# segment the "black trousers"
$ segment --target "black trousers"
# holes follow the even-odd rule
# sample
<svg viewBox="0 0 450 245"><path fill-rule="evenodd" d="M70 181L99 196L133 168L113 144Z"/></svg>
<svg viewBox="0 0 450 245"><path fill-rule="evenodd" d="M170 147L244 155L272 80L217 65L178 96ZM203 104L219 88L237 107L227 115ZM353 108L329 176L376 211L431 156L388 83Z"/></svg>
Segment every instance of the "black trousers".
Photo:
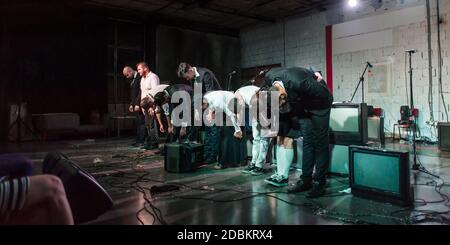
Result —
<svg viewBox="0 0 450 245"><path fill-rule="evenodd" d="M309 116L306 118L302 118L299 122L303 137L303 157L302 174L301 179L307 182L314 180L320 182L326 182L326 177L329 170L330 159L329 152L329 133L330 109L309 111ZM316 171L313 177L314 166Z"/></svg>
<svg viewBox="0 0 450 245"><path fill-rule="evenodd" d="M145 124L147 132L147 137L145 140L145 145L149 147L156 146L158 146L159 142L158 125L156 121L155 116L151 117L146 117L145 120Z"/></svg>
<svg viewBox="0 0 450 245"><path fill-rule="evenodd" d="M219 164L226 167L229 166L233 166L240 165L244 163L247 155L246 140L245 138L241 139L234 138L234 134L235 130L234 127L224 126L219 128L220 138L219 147Z"/></svg>
<svg viewBox="0 0 450 245"><path fill-rule="evenodd" d="M180 135L181 127L174 127L174 133L169 135L168 136L166 143L173 143L179 141L179 142L190 141L196 141L195 129L191 126L187 127L186 128L186 134L187 135L183 136Z"/></svg>
<svg viewBox="0 0 450 245"><path fill-rule="evenodd" d="M136 112L137 121L136 122L137 127L136 138L136 143L144 143L148 134L147 129L145 123L145 117L143 113L144 112Z"/></svg>

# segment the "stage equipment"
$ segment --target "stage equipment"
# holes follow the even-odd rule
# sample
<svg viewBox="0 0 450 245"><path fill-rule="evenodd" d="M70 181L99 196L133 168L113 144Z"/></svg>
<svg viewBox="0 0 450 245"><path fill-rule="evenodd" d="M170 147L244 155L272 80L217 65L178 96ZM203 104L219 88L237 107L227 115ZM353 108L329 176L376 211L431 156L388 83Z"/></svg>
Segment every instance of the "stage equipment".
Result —
<svg viewBox="0 0 450 245"><path fill-rule="evenodd" d="M200 163L204 160L203 157L204 145L200 144L192 143L183 143L181 144L176 143L172 144L165 144L165 160L164 165L167 172L175 173L179 173L190 172L195 171Z"/></svg>
<svg viewBox="0 0 450 245"><path fill-rule="evenodd" d="M365 103L361 104L347 103L334 103L331 108L330 123L330 143L333 144L352 145L350 144L359 145L366 145L368 141L368 130L367 125L368 121L367 112L367 106Z"/></svg>
<svg viewBox="0 0 450 245"><path fill-rule="evenodd" d="M349 174L349 146L347 145L337 145L331 144L330 147L330 168L329 173L335 175L344 176L348 176Z"/></svg>
<svg viewBox="0 0 450 245"><path fill-rule="evenodd" d="M94 220L107 211L113 206L113 200L104 188L87 172L60 152L54 152L48 154L44 159L42 172L45 174L49 174L57 176L62 180L69 203L71 207L75 223L79 224Z"/></svg>
<svg viewBox="0 0 450 245"><path fill-rule="evenodd" d="M359 89L360 85L362 88L362 103L365 103L365 92L364 83L365 77L364 79L365 74L370 66L370 68L373 68L372 64L368 62L366 62L366 66L361 76L357 86L350 101L350 102L354 102L353 101L356 94Z"/></svg>
<svg viewBox="0 0 450 245"><path fill-rule="evenodd" d="M402 151L391 151L382 149L357 146L350 146L349 165L350 176L349 180L353 195L364 198L405 206L409 206L413 204L414 196L410 181L409 153Z"/></svg>
<svg viewBox="0 0 450 245"><path fill-rule="evenodd" d="M415 114L414 98L413 87L413 77L412 58L412 54L417 52L417 50L413 49L411 49L411 50L404 51L409 54L409 64L410 84L410 107L411 111L410 112L410 116L412 117L413 127L413 140L412 138L413 144L413 155L414 153L413 160L413 170L422 170L417 162L417 147L416 143L417 127L417 117Z"/></svg>

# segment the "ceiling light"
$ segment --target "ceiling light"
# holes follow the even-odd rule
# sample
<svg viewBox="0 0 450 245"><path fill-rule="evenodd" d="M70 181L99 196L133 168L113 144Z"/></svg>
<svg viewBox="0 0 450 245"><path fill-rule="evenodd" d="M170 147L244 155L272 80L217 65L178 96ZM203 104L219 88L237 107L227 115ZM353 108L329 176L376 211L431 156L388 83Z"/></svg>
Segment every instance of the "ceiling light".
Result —
<svg viewBox="0 0 450 245"><path fill-rule="evenodd" d="M357 6L358 5L358 1L356 0L349 0L348 3L349 6L353 8Z"/></svg>

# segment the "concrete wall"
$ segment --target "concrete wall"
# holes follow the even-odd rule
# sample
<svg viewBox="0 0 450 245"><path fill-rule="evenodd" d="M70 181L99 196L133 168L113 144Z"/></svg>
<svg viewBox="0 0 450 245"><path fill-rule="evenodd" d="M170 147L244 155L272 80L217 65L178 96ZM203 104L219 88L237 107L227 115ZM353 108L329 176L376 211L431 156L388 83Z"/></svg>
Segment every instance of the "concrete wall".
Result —
<svg viewBox="0 0 450 245"><path fill-rule="evenodd" d="M428 48L425 0L407 0L397 1L385 0L383 6L370 6L368 2L355 9L349 9L345 7L337 8L312 16L292 18L273 25L243 30L241 34L242 67L245 68L276 63L281 63L287 66L307 66L312 65L321 70L325 70L325 27L333 24L333 73L335 101L349 101L367 60L376 66L371 73L366 76L366 81L373 84L366 84L366 102L386 110L386 130L391 133L393 124L400 118L400 105L408 105L406 85L408 75L405 69L405 49L416 49L420 52L413 55L414 82L415 104L421 114L419 120L422 135L436 140L435 129L425 122L430 121L430 112L428 99L429 81ZM438 91L437 29L436 0L430 0L432 4L432 49L433 109L435 121L446 121L441 97ZM449 56L450 44L450 0L440 0L441 8L441 16L445 22L441 26L441 32L443 63L443 91L450 92ZM378 84L373 81L381 75L386 75L386 89L381 92L373 92ZM448 107L450 103L450 94L446 92L445 98ZM361 101L361 92L355 97L355 101Z"/></svg>

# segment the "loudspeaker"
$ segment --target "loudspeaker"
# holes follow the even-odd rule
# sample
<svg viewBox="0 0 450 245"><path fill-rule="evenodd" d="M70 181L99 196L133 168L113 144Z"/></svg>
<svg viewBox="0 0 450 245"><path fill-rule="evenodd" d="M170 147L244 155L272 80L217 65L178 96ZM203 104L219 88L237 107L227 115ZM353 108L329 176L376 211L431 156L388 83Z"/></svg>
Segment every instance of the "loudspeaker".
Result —
<svg viewBox="0 0 450 245"><path fill-rule="evenodd" d="M204 146L202 144L190 143L176 144L165 144L165 161L164 163L166 172L176 173L191 172L196 170L199 164L204 160L203 157Z"/></svg>
<svg viewBox="0 0 450 245"><path fill-rule="evenodd" d="M346 176L348 176L349 172L349 146L343 145L332 145L334 144L330 145L330 168L329 173L337 175Z"/></svg>
<svg viewBox="0 0 450 245"><path fill-rule="evenodd" d="M439 123L438 126L438 131L439 145L439 149L443 151L450 151L450 123Z"/></svg>
<svg viewBox="0 0 450 245"><path fill-rule="evenodd" d="M43 173L57 176L62 180L66 193L69 202L71 207L75 223L78 224L94 220L107 211L113 206L113 200L103 187L88 173L75 163L67 158L65 155L59 152L51 152L45 158L43 164Z"/></svg>
<svg viewBox="0 0 450 245"><path fill-rule="evenodd" d="M373 117L375 115L375 111L373 106L369 105L367 107L367 113L368 117Z"/></svg>
<svg viewBox="0 0 450 245"><path fill-rule="evenodd" d="M408 122L410 120L411 114L410 107L408 106L401 106L400 112L401 116L401 121L404 122Z"/></svg>

